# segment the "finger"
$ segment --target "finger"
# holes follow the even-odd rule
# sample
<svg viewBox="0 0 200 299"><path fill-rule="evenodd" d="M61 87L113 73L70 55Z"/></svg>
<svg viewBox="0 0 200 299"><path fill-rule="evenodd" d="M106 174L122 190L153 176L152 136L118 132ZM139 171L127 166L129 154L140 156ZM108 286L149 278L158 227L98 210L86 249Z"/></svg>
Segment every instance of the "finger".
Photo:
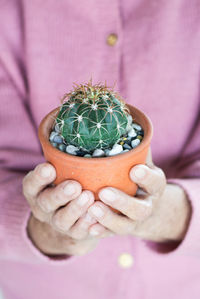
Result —
<svg viewBox="0 0 200 299"><path fill-rule="evenodd" d="M125 216L122 216L114 212L107 206L103 203L99 201L97 201L87 210L90 215L98 220L98 222L114 233L123 235L131 233L134 231L135 224L132 220Z"/></svg>
<svg viewBox="0 0 200 299"><path fill-rule="evenodd" d="M22 183L23 189L23 193L27 200L30 201L37 196L42 189L55 180L56 176L56 171L54 167L49 163L43 163L38 165L37 165L34 170L29 172L24 178Z"/></svg>
<svg viewBox="0 0 200 299"><path fill-rule="evenodd" d="M46 189L42 192L41 192L37 198L37 203L42 210L47 213L53 212L61 206L65 205L70 201L76 198L81 194L82 188L80 184L76 181L69 180L64 182L63 182L58 185L55 187L51 187Z"/></svg>
<svg viewBox="0 0 200 299"><path fill-rule="evenodd" d="M135 182L138 186L145 190L148 194L158 196L162 195L166 186L166 178L164 172L159 168L154 165L151 169L147 166L142 164L138 164L132 168L130 172L130 176L131 180Z"/></svg>
<svg viewBox="0 0 200 299"><path fill-rule="evenodd" d="M94 201L94 196L92 192L87 190L84 190L80 195L80 196L72 201L66 206L60 209L56 212L54 214L52 218L52 224L55 229L61 232L69 234L68 233L69 230L79 218L86 212L88 208Z"/></svg>
<svg viewBox="0 0 200 299"><path fill-rule="evenodd" d="M144 191L144 190L139 187L138 188L136 192L135 197L138 199L145 199L149 196L147 192Z"/></svg>
<svg viewBox="0 0 200 299"><path fill-rule="evenodd" d="M88 234L89 227L93 224L97 223L97 220L91 216L87 211L71 228L69 231L69 235L74 239L81 240L87 238Z"/></svg>
<svg viewBox="0 0 200 299"><path fill-rule="evenodd" d="M115 234L113 232L106 228L102 225L98 223L93 225L92 225L89 230L89 235L92 237L103 238L111 236L114 236Z"/></svg>
<svg viewBox="0 0 200 299"><path fill-rule="evenodd" d="M99 193L99 197L102 201L115 209L119 210L121 213L127 216L131 219L137 221L141 221L147 218L151 215L152 211L152 200L150 196L143 195L143 200L141 195L139 200L135 197L130 196L120 190L110 187L109 187L102 189Z"/></svg>

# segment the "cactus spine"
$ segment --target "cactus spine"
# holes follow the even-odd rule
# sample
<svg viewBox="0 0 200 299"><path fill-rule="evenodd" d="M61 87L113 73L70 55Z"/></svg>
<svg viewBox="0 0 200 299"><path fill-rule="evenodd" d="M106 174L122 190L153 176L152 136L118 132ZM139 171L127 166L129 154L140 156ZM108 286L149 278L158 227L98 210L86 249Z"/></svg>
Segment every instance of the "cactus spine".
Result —
<svg viewBox="0 0 200 299"><path fill-rule="evenodd" d="M105 149L110 147L116 143L123 134L127 133L129 109L119 95L110 88L105 85L98 84L92 85L91 79L89 82L85 84L75 85L74 90L63 97L61 108L55 122L59 125L61 132L66 144L71 144L88 151L91 151L97 148Z"/></svg>

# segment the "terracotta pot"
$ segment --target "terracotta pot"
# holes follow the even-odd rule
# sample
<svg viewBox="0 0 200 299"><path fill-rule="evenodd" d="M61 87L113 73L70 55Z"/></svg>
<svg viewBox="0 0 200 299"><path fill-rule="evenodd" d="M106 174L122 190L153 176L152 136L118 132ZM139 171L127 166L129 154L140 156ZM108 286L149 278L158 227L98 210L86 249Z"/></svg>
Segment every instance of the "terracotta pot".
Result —
<svg viewBox="0 0 200 299"><path fill-rule="evenodd" d="M144 113L129 104L128 106L135 122L141 125L144 131L144 136L142 142L135 148L125 153L110 157L88 158L74 156L63 152L53 147L49 141L49 137L52 126L59 110L59 107L50 112L41 122L39 128L39 137L46 160L50 162L56 169L57 177L54 183L58 184L63 181L68 179L75 180L81 183L83 189L92 190L95 194L95 199L98 199L98 192L102 187L111 186L120 189L130 195L134 195L137 190L137 186L134 182L130 180L129 175L130 169L137 164L145 164L148 150L153 132L152 124L149 118Z"/></svg>

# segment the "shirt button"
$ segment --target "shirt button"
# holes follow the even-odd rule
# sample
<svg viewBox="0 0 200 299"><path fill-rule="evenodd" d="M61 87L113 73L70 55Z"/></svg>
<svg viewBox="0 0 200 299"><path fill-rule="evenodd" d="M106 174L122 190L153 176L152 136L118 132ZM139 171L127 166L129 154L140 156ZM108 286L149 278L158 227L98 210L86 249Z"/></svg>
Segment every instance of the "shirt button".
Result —
<svg viewBox="0 0 200 299"><path fill-rule="evenodd" d="M132 255L127 253L125 253L121 254L118 258L118 261L119 265L123 268L130 268L133 264L134 261Z"/></svg>
<svg viewBox="0 0 200 299"><path fill-rule="evenodd" d="M110 33L112 34L108 35L107 39L107 43L109 46L113 46L117 43L118 37L115 33Z"/></svg>

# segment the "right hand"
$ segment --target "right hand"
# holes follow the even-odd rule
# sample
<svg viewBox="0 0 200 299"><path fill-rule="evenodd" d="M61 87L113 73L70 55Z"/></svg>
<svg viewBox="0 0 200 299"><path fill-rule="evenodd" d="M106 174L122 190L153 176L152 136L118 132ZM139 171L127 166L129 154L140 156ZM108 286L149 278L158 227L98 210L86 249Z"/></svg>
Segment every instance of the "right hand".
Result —
<svg viewBox="0 0 200 299"><path fill-rule="evenodd" d="M65 181L56 186L48 186L56 179L56 169L49 163L43 163L36 166L34 170L29 172L23 179L23 193L31 208L32 214L29 220L27 230L30 238L36 247L46 255L57 255L61 254L74 255L82 255L94 249L98 243L99 239L100 238L89 236L88 232L91 225L96 223L96 220L87 213L87 209L94 203L94 196L92 192L87 190L82 191L81 185L76 181L71 180Z"/></svg>

